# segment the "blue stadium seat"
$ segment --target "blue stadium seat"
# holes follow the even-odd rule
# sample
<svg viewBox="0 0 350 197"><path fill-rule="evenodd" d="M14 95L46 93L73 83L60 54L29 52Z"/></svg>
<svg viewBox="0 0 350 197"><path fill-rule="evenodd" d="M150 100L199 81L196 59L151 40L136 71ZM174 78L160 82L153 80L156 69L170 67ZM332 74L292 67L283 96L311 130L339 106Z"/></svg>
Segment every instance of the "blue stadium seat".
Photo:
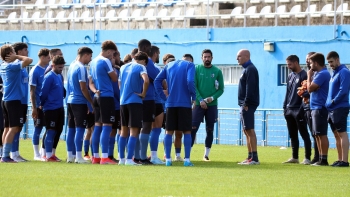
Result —
<svg viewBox="0 0 350 197"><path fill-rule="evenodd" d="M71 3L67 1L69 0L60 0L59 4L61 5L62 9L69 9L73 6L71 5L67 5L67 4Z"/></svg>
<svg viewBox="0 0 350 197"><path fill-rule="evenodd" d="M111 7L114 8L118 8L124 5L123 3L127 3L131 1L129 0L114 0L114 3L111 4ZM111 3L111 1L108 2Z"/></svg>
<svg viewBox="0 0 350 197"><path fill-rule="evenodd" d="M148 3L156 2L156 0L149 0L145 1L141 0L137 0L136 2L141 2L136 5L139 7L146 7L150 4Z"/></svg>
<svg viewBox="0 0 350 197"><path fill-rule="evenodd" d="M167 7L172 6L177 3L175 2L178 1L182 1L180 0L167 0L170 2L163 3L163 6Z"/></svg>

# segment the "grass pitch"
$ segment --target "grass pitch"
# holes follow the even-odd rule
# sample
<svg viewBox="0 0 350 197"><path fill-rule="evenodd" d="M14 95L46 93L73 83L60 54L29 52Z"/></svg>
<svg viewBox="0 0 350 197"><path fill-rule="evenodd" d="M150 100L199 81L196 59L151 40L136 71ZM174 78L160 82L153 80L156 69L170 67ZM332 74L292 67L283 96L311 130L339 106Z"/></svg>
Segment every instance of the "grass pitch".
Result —
<svg viewBox="0 0 350 197"><path fill-rule="evenodd" d="M197 196L350 196L350 168L318 167L295 164L280 164L291 156L291 149L281 150L277 147L258 147L259 157L261 165L255 166L243 166L236 164L246 157L247 153L246 148L242 146L214 145L209 158L213 161L207 162L202 161L203 151L203 144L198 144L193 147L191 159L195 167L184 167L182 163L173 162L173 166L169 167L163 166L121 166L113 165L69 164L64 162L56 163L48 163L36 161L14 164L0 164L0 196L136 196L156 196L161 197L170 196L174 197ZM30 140L20 140L20 151L23 158L33 159L33 152ZM65 142L61 141L58 147L58 158L66 159ZM336 150L330 150L329 162L331 163L336 160ZM300 149L300 159L303 158L304 150ZM159 149L163 149L163 145L159 143ZM163 150L158 155L162 158Z"/></svg>

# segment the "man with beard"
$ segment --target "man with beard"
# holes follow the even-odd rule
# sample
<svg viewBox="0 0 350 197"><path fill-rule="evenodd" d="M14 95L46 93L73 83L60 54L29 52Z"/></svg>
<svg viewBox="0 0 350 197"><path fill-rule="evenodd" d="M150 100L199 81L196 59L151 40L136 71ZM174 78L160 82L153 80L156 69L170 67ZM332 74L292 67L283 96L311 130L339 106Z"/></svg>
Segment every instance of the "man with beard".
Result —
<svg viewBox="0 0 350 197"><path fill-rule="evenodd" d="M313 134L312 129L312 120L310 107L310 103L309 98L310 100L310 95L307 90L302 90L304 91L300 93L303 99L304 117L307 124L308 124L313 140L314 152L314 156L310 164L314 164L315 163L319 160L319 153L316 140L316 136ZM309 52L306 57L306 63L307 67L310 71L311 68L310 63L310 56L316 53L314 52Z"/></svg>
<svg viewBox="0 0 350 197"><path fill-rule="evenodd" d="M338 53L334 51L328 52L327 59L328 63L333 70L333 74L329 83L329 90L327 99L326 104L328 111L328 121L331 128L334 134L336 140L336 144L338 155L338 160L331 165L334 167L349 167L348 157L349 145L349 140L347 132L347 119L349 112L349 99L350 77L350 71L344 64L340 64L340 59Z"/></svg>
<svg viewBox="0 0 350 197"><path fill-rule="evenodd" d="M329 143L327 135L328 126L327 124L328 112L325 106L328 93L329 86L329 82L331 77L325 65L325 59L323 54L319 53L316 53L310 56L311 69L307 72L308 76L307 85L308 92L310 93L310 106L312 118L312 128L313 133L316 137L317 144L319 149L320 157L319 161L313 164L315 166L328 166L328 159L327 161Z"/></svg>
<svg viewBox="0 0 350 197"><path fill-rule="evenodd" d="M166 164L164 162L159 159L157 154L159 139L160 134L164 117L164 113L163 102L159 95L155 92L155 101L156 105L155 114L155 119L153 123L152 124L152 129L150 137L151 160L151 163L158 165L162 164ZM159 63L159 57L160 51L158 47L153 45L151 47L151 52L150 57L154 63ZM166 82L164 80L163 83L163 87L166 86ZM159 73L161 69L157 66L156 67L159 71Z"/></svg>
<svg viewBox="0 0 350 197"><path fill-rule="evenodd" d="M213 58L211 49L204 49L202 53L202 57L203 65L197 65L195 69L196 69L195 81L196 87L196 105L192 112L192 142L191 146L193 146L197 131L201 123L205 117L206 129L205 149L203 159L205 161L209 161L209 155L213 140L214 125L217 120L218 112L217 108L218 102L218 98L223 94L224 90L223 74L221 70L215 66L211 64Z"/></svg>
<svg viewBox="0 0 350 197"><path fill-rule="evenodd" d="M287 88L283 105L284 113L291 142L292 148L292 156L293 157L282 163L299 163L298 155L299 151L299 144L298 129L300 134L304 141L305 149L305 158L301 164L309 165L311 163L310 159L311 153L311 143L307 128L307 125L304 120L304 113L302 103L302 99L297 93L298 89L303 81L307 79L307 74L305 70L301 69L299 62L299 58L295 55L289 55L286 60L288 68L292 71L288 76L287 84Z"/></svg>

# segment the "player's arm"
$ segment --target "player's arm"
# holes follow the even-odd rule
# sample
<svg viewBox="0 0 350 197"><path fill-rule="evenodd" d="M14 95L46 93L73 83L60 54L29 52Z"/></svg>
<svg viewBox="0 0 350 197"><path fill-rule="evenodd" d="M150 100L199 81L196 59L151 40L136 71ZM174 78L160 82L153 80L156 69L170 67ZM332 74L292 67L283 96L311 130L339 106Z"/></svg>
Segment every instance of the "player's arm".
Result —
<svg viewBox="0 0 350 197"><path fill-rule="evenodd" d="M247 71L246 75L247 73L246 93L246 97L244 102L244 106L249 106L251 100L253 100L256 95L255 88L258 84L258 73L256 69L252 69Z"/></svg>
<svg viewBox="0 0 350 197"><path fill-rule="evenodd" d="M110 78L113 82L117 82L118 81L118 77L117 73L113 70L114 71L110 71L108 74Z"/></svg>
<svg viewBox="0 0 350 197"><path fill-rule="evenodd" d="M36 98L36 96L35 91L36 93L37 77L38 77L36 73L35 74L34 69L31 73L30 71L29 77L30 93L30 97L32 105L32 118L36 119L37 117L37 107L39 107L40 106L36 106L36 99L40 99L41 98Z"/></svg>
<svg viewBox="0 0 350 197"><path fill-rule="evenodd" d="M335 97L334 98L332 102L332 104L336 104L337 103L349 94L349 90L350 82L350 76L348 74L350 73L346 72L347 73L343 72L345 73L339 73L340 82L340 86L339 91Z"/></svg>
<svg viewBox="0 0 350 197"><path fill-rule="evenodd" d="M86 70L84 67L80 67L80 72L78 72L78 77L80 88L80 89L82 92L82 93L88 102L92 105L93 102L91 98L87 87L86 80L87 71Z"/></svg>
<svg viewBox="0 0 350 197"><path fill-rule="evenodd" d="M5 60L9 62L12 62L16 60L17 59L21 61L22 63L22 68L26 67L31 64L33 60L30 58L25 56L15 55L17 54L12 54L7 56L6 56Z"/></svg>
<svg viewBox="0 0 350 197"><path fill-rule="evenodd" d="M93 80L91 76L90 75L88 81L89 79L89 87L90 89L93 93L98 95L99 93L99 89L98 91L94 84Z"/></svg>
<svg viewBox="0 0 350 197"><path fill-rule="evenodd" d="M217 80L219 84L219 86L217 90L214 94L213 96L212 94L212 98L211 103L214 100L218 99L223 93L224 91L224 82L222 72L223 71L219 70L217 78Z"/></svg>
<svg viewBox="0 0 350 197"><path fill-rule="evenodd" d="M195 67L193 63L191 63L188 65L189 67L187 74L187 81L188 89L190 92L190 94L192 98L192 103L195 102L196 98L196 94L195 79Z"/></svg>
<svg viewBox="0 0 350 197"><path fill-rule="evenodd" d="M166 68L167 66L159 73L154 81L155 90L162 100L166 100L166 96L163 90L164 90L164 86L163 85L166 78Z"/></svg>
<svg viewBox="0 0 350 197"><path fill-rule="evenodd" d="M307 89L309 93L311 93L317 91L319 89L319 85L313 82L312 79L311 79L314 74L314 72L310 69L307 74L308 74L307 83Z"/></svg>
<svg viewBox="0 0 350 197"><path fill-rule="evenodd" d="M30 95L32 106L32 118L35 119L37 118L37 113L36 98L35 92L36 90L36 86L32 85L30 85Z"/></svg>
<svg viewBox="0 0 350 197"><path fill-rule="evenodd" d="M86 83L87 82L79 82L80 86L80 88L84 96L91 105L92 106L93 106L93 102L88 91L88 89Z"/></svg>
<svg viewBox="0 0 350 197"><path fill-rule="evenodd" d="M138 95L143 98L147 95L146 94L149 86L150 81L149 83L149 79L147 73L143 73L142 72L141 77L143 80L144 81L143 86L143 90L141 94Z"/></svg>
<svg viewBox="0 0 350 197"><path fill-rule="evenodd" d="M51 88L52 78L53 77L45 77L42 84L42 87L40 95L41 106L44 106L45 103L49 94Z"/></svg>

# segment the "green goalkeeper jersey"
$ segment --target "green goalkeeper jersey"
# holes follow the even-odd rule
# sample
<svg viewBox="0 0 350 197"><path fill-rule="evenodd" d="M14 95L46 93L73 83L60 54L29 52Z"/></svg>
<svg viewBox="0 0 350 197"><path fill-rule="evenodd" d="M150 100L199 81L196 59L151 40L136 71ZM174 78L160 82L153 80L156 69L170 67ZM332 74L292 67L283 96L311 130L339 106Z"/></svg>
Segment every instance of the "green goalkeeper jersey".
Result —
<svg viewBox="0 0 350 197"><path fill-rule="evenodd" d="M196 88L196 105L199 105L200 102L203 98L203 100L208 97L213 97L214 100L210 103L206 104L209 106L213 106L218 104L217 99L223 94L224 88L224 84L222 71L220 69L213 65L209 68L204 67L204 65L196 65L196 74L195 78Z"/></svg>

